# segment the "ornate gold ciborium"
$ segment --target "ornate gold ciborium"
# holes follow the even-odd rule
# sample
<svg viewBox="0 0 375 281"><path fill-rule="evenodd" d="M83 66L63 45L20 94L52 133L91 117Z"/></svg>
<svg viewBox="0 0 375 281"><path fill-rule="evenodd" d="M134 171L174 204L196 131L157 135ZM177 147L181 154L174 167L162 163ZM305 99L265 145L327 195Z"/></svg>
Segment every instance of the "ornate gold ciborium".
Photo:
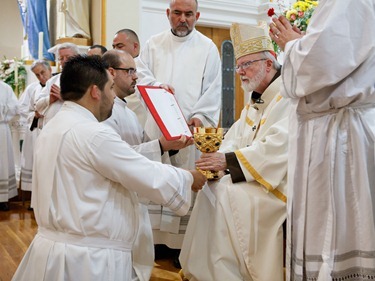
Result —
<svg viewBox="0 0 375 281"><path fill-rule="evenodd" d="M212 128L194 127L194 139L196 147L202 152L207 153L211 153L216 152L219 148L222 142L223 136L223 128ZM207 170L206 171L196 168L200 172L205 175L208 180L214 180L219 178L218 173L219 172Z"/></svg>

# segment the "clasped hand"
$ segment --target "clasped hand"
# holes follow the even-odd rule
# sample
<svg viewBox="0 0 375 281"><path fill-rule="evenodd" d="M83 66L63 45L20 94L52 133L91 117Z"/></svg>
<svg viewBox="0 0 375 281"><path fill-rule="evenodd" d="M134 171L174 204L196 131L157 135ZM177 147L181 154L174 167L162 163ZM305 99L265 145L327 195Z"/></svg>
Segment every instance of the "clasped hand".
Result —
<svg viewBox="0 0 375 281"><path fill-rule="evenodd" d="M218 152L215 152L211 153L202 153L201 157L195 163L197 168L201 169L202 170L219 171L223 171L227 168L226 157L225 159L225 154Z"/></svg>

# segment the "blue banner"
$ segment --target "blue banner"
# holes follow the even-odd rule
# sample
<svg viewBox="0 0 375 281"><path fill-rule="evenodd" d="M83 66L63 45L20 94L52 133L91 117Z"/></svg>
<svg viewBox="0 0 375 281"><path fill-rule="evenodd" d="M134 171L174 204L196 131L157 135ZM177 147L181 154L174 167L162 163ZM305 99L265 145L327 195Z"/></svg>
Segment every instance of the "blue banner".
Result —
<svg viewBox="0 0 375 281"><path fill-rule="evenodd" d="M43 58L49 60L54 61L54 56L50 53L47 52L50 47L50 43L48 27L47 14L47 4L46 0L28 0L27 7L27 23L26 32L28 36L28 43L31 56L35 59L38 59L38 50L39 32L43 32Z"/></svg>

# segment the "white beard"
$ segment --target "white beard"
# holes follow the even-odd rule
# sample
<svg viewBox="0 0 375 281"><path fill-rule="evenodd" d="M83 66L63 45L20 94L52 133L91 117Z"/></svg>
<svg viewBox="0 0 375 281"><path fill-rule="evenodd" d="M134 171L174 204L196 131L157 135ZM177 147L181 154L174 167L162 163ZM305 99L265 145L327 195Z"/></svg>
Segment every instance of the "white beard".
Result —
<svg viewBox="0 0 375 281"><path fill-rule="evenodd" d="M250 78L245 76L248 80L248 82L244 82L241 80L242 81L241 86L245 92L251 92L255 90L265 78L266 76L266 68L265 64L262 64L260 69L253 78Z"/></svg>

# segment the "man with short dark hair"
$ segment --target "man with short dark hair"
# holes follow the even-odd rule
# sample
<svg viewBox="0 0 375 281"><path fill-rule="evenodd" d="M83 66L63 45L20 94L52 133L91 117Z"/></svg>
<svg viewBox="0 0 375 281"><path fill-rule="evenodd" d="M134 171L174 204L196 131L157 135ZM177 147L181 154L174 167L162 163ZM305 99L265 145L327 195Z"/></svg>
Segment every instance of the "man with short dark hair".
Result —
<svg viewBox="0 0 375 281"><path fill-rule="evenodd" d="M103 56L104 54L107 50L104 46L96 44L97 45L94 45L90 46L87 52L87 55L96 55Z"/></svg>
<svg viewBox="0 0 375 281"><path fill-rule="evenodd" d="M138 57L140 50L140 45L138 35L133 30L129 29L122 29L115 33L112 45L113 49L121 50L126 51L134 58Z"/></svg>
<svg viewBox="0 0 375 281"><path fill-rule="evenodd" d="M37 223L39 227L36 235L13 278L14 281L23 280L37 281L42 280L79 280L102 281L132 280L149 281L136 273L134 264L143 265L143 260L135 260L132 253L135 239L138 231L139 215L139 207L138 196L167 205L178 214L183 216L190 208L190 187L199 190L206 181L198 171L187 171L149 160L136 152L111 128L101 122L111 116L115 95L113 91L113 80L106 66L98 56L77 56L66 62L61 77L61 96L65 101L59 112L43 129L37 140L34 165L38 168L34 170L33 190L34 194L32 199Z"/></svg>

